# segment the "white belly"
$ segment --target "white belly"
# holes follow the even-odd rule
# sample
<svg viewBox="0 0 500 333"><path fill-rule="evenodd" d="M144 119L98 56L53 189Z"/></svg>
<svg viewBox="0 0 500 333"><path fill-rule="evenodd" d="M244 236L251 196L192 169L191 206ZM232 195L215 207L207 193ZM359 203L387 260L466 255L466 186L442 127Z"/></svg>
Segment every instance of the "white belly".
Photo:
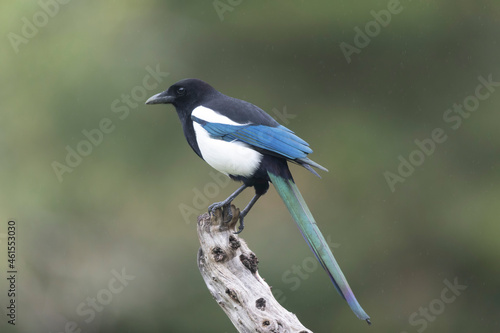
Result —
<svg viewBox="0 0 500 333"><path fill-rule="evenodd" d="M247 144L240 142L227 142L222 140L211 138L209 134L201 125L194 123L194 128L198 145L203 158L208 164L217 170L227 175L234 175L247 177L253 175L258 168L262 159L263 155L249 147Z"/></svg>

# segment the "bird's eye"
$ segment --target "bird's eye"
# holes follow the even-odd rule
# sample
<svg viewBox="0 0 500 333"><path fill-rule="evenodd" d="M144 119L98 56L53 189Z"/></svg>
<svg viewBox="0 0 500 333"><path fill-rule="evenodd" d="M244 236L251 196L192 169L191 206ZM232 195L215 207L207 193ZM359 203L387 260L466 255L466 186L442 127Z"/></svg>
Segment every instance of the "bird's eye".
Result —
<svg viewBox="0 0 500 333"><path fill-rule="evenodd" d="M182 96L185 95L186 91L187 90L183 87L179 87L178 89L177 87L176 93L178 96Z"/></svg>

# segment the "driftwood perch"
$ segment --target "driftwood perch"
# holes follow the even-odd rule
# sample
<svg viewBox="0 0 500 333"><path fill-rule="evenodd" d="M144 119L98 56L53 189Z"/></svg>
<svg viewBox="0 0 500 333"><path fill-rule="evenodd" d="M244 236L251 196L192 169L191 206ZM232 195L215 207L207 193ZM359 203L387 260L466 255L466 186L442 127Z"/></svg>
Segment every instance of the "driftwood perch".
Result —
<svg viewBox="0 0 500 333"><path fill-rule="evenodd" d="M301 324L296 316L282 307L274 297L269 286L258 274L258 260L254 253L250 250L244 240L234 233L239 214L239 210L232 205L223 209L218 209L212 217L207 213L198 217L197 231L201 246L198 252L198 266L202 276L211 294L232 322L239 332L312 333ZM228 209L232 209L233 217L230 222L223 222L228 220Z"/></svg>

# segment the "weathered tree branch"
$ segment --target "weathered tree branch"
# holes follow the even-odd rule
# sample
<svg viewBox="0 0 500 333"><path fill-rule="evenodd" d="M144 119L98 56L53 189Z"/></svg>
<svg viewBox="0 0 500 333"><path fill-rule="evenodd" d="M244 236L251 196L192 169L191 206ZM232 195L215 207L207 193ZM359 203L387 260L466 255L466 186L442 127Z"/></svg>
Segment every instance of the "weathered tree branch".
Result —
<svg viewBox="0 0 500 333"><path fill-rule="evenodd" d="M219 208L211 218L207 213L198 217L198 235L201 246L198 252L198 266L202 276L211 294L227 315L239 332L274 332L312 333L301 324L296 316L282 307L274 297L269 286L260 276L257 271L258 260L254 253L250 250L244 240L234 233L239 214L239 210L232 205L223 210ZM232 220L226 224L229 209L231 209L233 216Z"/></svg>

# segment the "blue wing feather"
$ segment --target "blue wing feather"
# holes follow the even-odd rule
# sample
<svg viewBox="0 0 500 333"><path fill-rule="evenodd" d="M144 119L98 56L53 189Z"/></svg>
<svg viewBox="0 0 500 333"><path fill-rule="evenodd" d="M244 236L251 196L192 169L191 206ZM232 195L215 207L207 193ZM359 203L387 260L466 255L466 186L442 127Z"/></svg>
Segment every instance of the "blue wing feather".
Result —
<svg viewBox="0 0 500 333"><path fill-rule="evenodd" d="M232 125L217 123L210 123L193 116L192 119L199 124L212 136L230 142L236 140L243 142L249 145L279 154L286 158L293 160L306 158L307 154L313 153L307 142L295 135L292 131L285 127L280 125L276 127L250 124L246 125Z"/></svg>
<svg viewBox="0 0 500 333"><path fill-rule="evenodd" d="M243 142L256 148L272 152L301 165L308 170L320 178L318 173L311 168L311 166L326 171L327 169L306 157L313 152L308 143L294 134L294 132L282 125L272 126L252 124L242 125L233 125L218 123L211 123L191 115L192 120L201 125L211 136L228 142L237 141Z"/></svg>

